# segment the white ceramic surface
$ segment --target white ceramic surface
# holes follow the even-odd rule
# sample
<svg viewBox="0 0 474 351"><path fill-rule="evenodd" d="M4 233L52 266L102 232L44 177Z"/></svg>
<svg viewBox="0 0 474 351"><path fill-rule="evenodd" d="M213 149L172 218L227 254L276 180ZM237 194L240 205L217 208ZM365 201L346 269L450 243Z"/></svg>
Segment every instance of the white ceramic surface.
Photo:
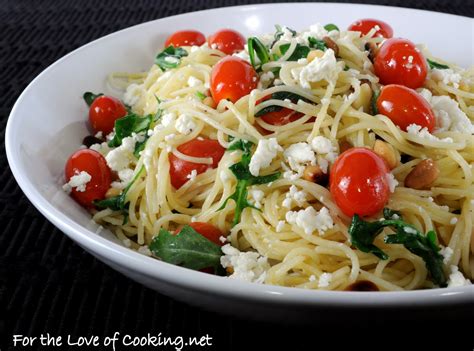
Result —
<svg viewBox="0 0 474 351"><path fill-rule="evenodd" d="M170 265L142 255L126 248L108 231L96 233L97 225L91 221L89 214L62 191L63 169L66 159L81 143L82 138L88 134L86 124L87 109L82 99L83 91L109 92L105 79L108 73L114 71L143 71L148 69L167 36L176 30L194 28L208 34L222 27L234 28L247 35L274 31L274 24L284 24L297 29L302 29L316 22L335 23L343 29L355 19L367 17L379 18L391 24L397 36L408 38L415 42L427 44L433 53L464 66L474 63L474 22L470 18L415 10L366 5L314 4L289 4L231 7L192 13L166 18L138 25L104 37L76 50L55 63L38 76L24 91L11 112L6 131L6 150L11 169L21 188L37 209L68 236L93 255L129 277L172 297L193 304L216 310L259 318L300 319L330 316L336 310L352 311L356 309L381 310L406 308L463 307L467 303L474 303L474 286L451 289L437 289L426 291L369 293L316 291L252 284L209 275Z"/></svg>

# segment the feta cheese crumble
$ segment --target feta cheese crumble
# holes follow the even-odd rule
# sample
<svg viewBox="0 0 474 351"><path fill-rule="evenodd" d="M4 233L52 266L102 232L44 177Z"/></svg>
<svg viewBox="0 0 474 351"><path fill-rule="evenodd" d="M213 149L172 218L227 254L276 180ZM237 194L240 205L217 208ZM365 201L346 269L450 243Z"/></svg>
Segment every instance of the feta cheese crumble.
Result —
<svg viewBox="0 0 474 351"><path fill-rule="evenodd" d="M278 143L276 138L272 138L268 139L263 139L259 140L256 150L252 157L249 165L249 169L250 173L254 176L258 176L261 169L268 167L276 156L278 152L283 150L281 146Z"/></svg>
<svg viewBox="0 0 474 351"><path fill-rule="evenodd" d="M410 124L407 128L407 133L430 141L436 141L441 142L452 143L454 139L450 138L446 138L440 139L432 134L428 131L427 127L423 127L423 129L420 125L414 124Z"/></svg>
<svg viewBox="0 0 474 351"><path fill-rule="evenodd" d="M264 199L264 192L258 189L250 189L249 194L251 198L254 202L254 206L258 208L261 208L263 199Z"/></svg>
<svg viewBox="0 0 474 351"><path fill-rule="evenodd" d="M328 82L334 82L342 70L341 66L337 63L333 49L328 49L321 58L316 58L308 64L302 67L296 67L291 70L292 77L298 82L300 86L307 89L311 88L310 82L318 82L324 80Z"/></svg>
<svg viewBox="0 0 474 351"><path fill-rule="evenodd" d="M297 211L291 211L287 212L285 217L288 223L293 224L300 228L308 235L312 234L316 229L322 234L327 230L333 228L334 224L332 218L329 213L329 210L325 207L321 208L319 212L315 210L311 205L305 209Z"/></svg>
<svg viewBox="0 0 474 351"><path fill-rule="evenodd" d="M282 206L289 209L291 208L293 201L299 206L302 206L306 200L306 195L308 194L302 190L298 190L298 188L294 185L293 184L290 188L288 193L286 193L286 197L283 201Z"/></svg>
<svg viewBox="0 0 474 351"><path fill-rule="evenodd" d="M288 162L291 168L292 169L298 172L305 168L304 167L307 163L315 164L316 162L315 155L310 145L304 142L300 142L295 144L290 145L284 152L284 156Z"/></svg>
<svg viewBox="0 0 474 351"><path fill-rule="evenodd" d="M455 88L459 88L459 82L460 84L462 78L460 74L455 72L452 68L446 69L441 69L435 68L431 70L430 75L431 78L436 81L440 81L447 85L451 85Z"/></svg>
<svg viewBox="0 0 474 351"><path fill-rule="evenodd" d="M82 172L78 173L70 178L70 179L67 183L63 185L63 190L68 194L74 189L79 192L85 192L87 183L92 179L91 175L84 171L80 171Z"/></svg>
<svg viewBox="0 0 474 351"><path fill-rule="evenodd" d="M262 256L256 252L242 252L229 244L222 246L222 251L224 255L220 258L221 265L225 268L233 268L233 273L227 278L243 280L249 282L264 283L266 277L266 273L270 267L266 256Z"/></svg>
<svg viewBox="0 0 474 351"><path fill-rule="evenodd" d="M194 181L197 175L197 170L195 169L193 169L190 174L189 174L185 177L191 181Z"/></svg>
<svg viewBox="0 0 474 351"><path fill-rule="evenodd" d="M135 83L131 83L127 88L123 96L123 100L126 105L131 106L135 105L138 101L145 91L142 86Z"/></svg>
<svg viewBox="0 0 474 351"><path fill-rule="evenodd" d="M330 273L323 273L319 278L318 284L318 288L325 288L329 286L331 282L332 278L332 274Z"/></svg>
<svg viewBox="0 0 474 351"><path fill-rule="evenodd" d="M197 126L193 118L190 116L186 114L181 114L177 120L176 119L175 127L178 132L185 135L190 134Z"/></svg>
<svg viewBox="0 0 474 351"><path fill-rule="evenodd" d="M442 247L442 248L439 252L443 257L443 262L445 265L449 263L450 260L454 253L454 251L449 247Z"/></svg>
<svg viewBox="0 0 474 351"><path fill-rule="evenodd" d="M448 281L448 287L457 287L471 285L471 283L469 279L465 278L463 274L459 270L457 266L453 264L450 268L451 273L450 274Z"/></svg>

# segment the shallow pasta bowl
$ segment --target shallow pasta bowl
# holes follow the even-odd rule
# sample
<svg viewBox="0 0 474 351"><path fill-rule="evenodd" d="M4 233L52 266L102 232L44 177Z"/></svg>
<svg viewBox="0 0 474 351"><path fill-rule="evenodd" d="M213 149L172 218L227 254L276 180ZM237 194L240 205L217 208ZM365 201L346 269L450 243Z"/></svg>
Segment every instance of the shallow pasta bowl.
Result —
<svg viewBox="0 0 474 351"><path fill-rule="evenodd" d="M336 309L338 318L345 312L350 313L360 309L371 311L362 316L384 313L389 309L412 309L411 319L424 310L439 313L440 308L455 313L467 311L467 304L474 304L474 286L406 292L346 292L314 291L246 283L193 271L158 261L128 249L107 230L100 232L88 213L62 191L64 164L69 155L78 148L84 136L88 134L86 123L87 109L81 97L84 91L113 93L106 86L106 75L113 71L147 71L151 65L155 55L167 36L177 29L194 28L208 34L222 27L234 28L248 35L273 31L273 26L278 23L301 29L316 22L337 24L343 29L355 19L367 17L379 18L391 24L398 36L410 38L414 42L427 44L434 54L464 66L472 64L474 52L465 45L473 42L472 19L430 12L377 6L332 4L272 4L255 6L232 7L186 14L162 19L135 26L104 37L76 50L50 66L27 87L14 106L8 122L6 134L6 150L12 172L23 191L37 209L64 233L97 258L129 277L149 287L179 300L224 312L265 319L297 320L302 321L333 317Z"/></svg>

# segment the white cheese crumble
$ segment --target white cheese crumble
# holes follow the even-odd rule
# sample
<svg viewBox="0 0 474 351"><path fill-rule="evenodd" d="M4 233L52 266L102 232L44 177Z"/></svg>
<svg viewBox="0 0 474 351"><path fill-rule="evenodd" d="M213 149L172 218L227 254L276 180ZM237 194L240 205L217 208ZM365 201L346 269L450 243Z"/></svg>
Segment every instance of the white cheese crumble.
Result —
<svg viewBox="0 0 474 351"><path fill-rule="evenodd" d="M264 283L266 277L266 273L270 267L266 257L256 252L241 252L229 244L222 246L222 252L225 254L220 258L221 265L225 268L232 268L233 272L228 278L243 280L249 282Z"/></svg>
<svg viewBox="0 0 474 351"><path fill-rule="evenodd" d="M341 66L337 63L333 49L328 49L321 58L316 58L308 64L302 67L292 68L291 73L294 79L304 88L309 89L311 88L310 83L325 80L328 82L334 82L337 78L338 75L342 70Z"/></svg>
<svg viewBox="0 0 474 351"><path fill-rule="evenodd" d="M325 231L334 227L334 224L332 218L329 213L329 210L325 207L321 208L321 211L316 211L311 205L305 209L297 211L291 211L287 212L285 218L289 224L293 224L299 227L308 235L312 234L317 229L322 235Z"/></svg>
<svg viewBox="0 0 474 351"><path fill-rule="evenodd" d="M450 268L451 273L450 274L448 281L448 287L457 287L471 285L471 283L469 279L465 278L463 274L459 270L457 266L453 264Z"/></svg>
<svg viewBox="0 0 474 351"><path fill-rule="evenodd" d="M254 176L258 176L261 169L268 167L276 156L278 152L283 150L281 146L278 143L276 138L272 138L268 139L263 139L259 140L256 150L252 157L249 165L249 169L250 173Z"/></svg>
<svg viewBox="0 0 474 351"><path fill-rule="evenodd" d="M250 189L249 194L251 198L254 202L254 206L258 208L261 208L264 197L264 193L262 190L256 189Z"/></svg>
<svg viewBox="0 0 474 351"><path fill-rule="evenodd" d="M331 282L332 278L332 274L330 273L323 273L319 278L318 284L318 288L325 288L329 286Z"/></svg>
<svg viewBox="0 0 474 351"><path fill-rule="evenodd" d="M160 120L162 126L166 127L170 125L173 123L176 117L176 114L173 112L170 112L163 114Z"/></svg>
<svg viewBox="0 0 474 351"><path fill-rule="evenodd" d="M175 127L178 132L185 135L190 134L197 126L193 118L190 116L186 114L181 114L177 120L176 119Z"/></svg>
<svg viewBox="0 0 474 351"><path fill-rule="evenodd" d="M103 133L102 131L98 131L94 136L95 138L102 139L103 137Z"/></svg>
<svg viewBox="0 0 474 351"><path fill-rule="evenodd" d="M140 98L144 93L144 90L142 85L137 85L139 84L131 83L127 88L123 96L123 100L126 105L132 106L136 104Z"/></svg>
<svg viewBox="0 0 474 351"><path fill-rule="evenodd" d="M220 235L219 240L221 243L226 243L227 242L227 238L223 236L221 236Z"/></svg>
<svg viewBox="0 0 474 351"><path fill-rule="evenodd" d="M122 144L118 147L112 150L107 154L106 159L107 163L112 170L118 172L128 167L130 163L134 158L133 154L135 147L136 142L136 138L132 137L126 137L122 139Z"/></svg>
<svg viewBox="0 0 474 351"><path fill-rule="evenodd" d="M247 51L244 50L237 52L231 55L234 56L235 56L250 63L250 57Z"/></svg>
<svg viewBox="0 0 474 351"><path fill-rule="evenodd" d="M315 164L316 160L315 155L310 145L304 142L299 142L291 145L284 151L284 155L290 166L294 171L300 172L304 167L307 163Z"/></svg>
<svg viewBox="0 0 474 351"><path fill-rule="evenodd" d="M126 169L123 169L118 172L118 176L120 180L120 182L116 181L112 182L112 187L119 189L123 189L132 181L134 172L133 169L128 168L124 168Z"/></svg>
<svg viewBox="0 0 474 351"><path fill-rule="evenodd" d="M167 56L163 59L168 63L173 64L177 64L181 61L176 57L172 56Z"/></svg>
<svg viewBox="0 0 474 351"><path fill-rule="evenodd" d="M98 152L104 156L106 156L110 150L110 148L106 142L104 142L99 144L99 143L91 145L89 148L90 149Z"/></svg>
<svg viewBox="0 0 474 351"><path fill-rule="evenodd" d="M395 191L396 186L398 186L399 182L395 179L394 175L390 172L386 174L387 183L388 183L391 194L392 193Z"/></svg>
<svg viewBox="0 0 474 351"><path fill-rule="evenodd" d="M414 124L410 124L407 128L407 133L427 140L434 141L438 141L443 142L450 143L454 142L452 138L446 138L440 139L432 134L428 131L427 127L423 127L423 129L420 125Z"/></svg>
<svg viewBox="0 0 474 351"><path fill-rule="evenodd" d="M403 229L405 233L412 234L417 234L417 230L411 227L405 226Z"/></svg>
<svg viewBox="0 0 474 351"><path fill-rule="evenodd" d="M288 193L286 193L286 197L283 201L282 206L287 208L290 209L292 205L293 201L299 206L301 207L307 199L306 198L306 192L302 190L298 190L298 188L294 185L293 184L290 188Z"/></svg>
<svg viewBox="0 0 474 351"><path fill-rule="evenodd" d="M185 177L191 181L194 181L197 175L197 170L193 169L190 174L189 174Z"/></svg>
<svg viewBox="0 0 474 351"><path fill-rule="evenodd" d="M70 178L70 179L67 183L63 185L63 190L68 194L74 189L79 192L85 192L87 183L92 179L91 175L84 171L80 171L82 172L78 173Z"/></svg>
<svg viewBox="0 0 474 351"><path fill-rule="evenodd" d="M450 260L454 253L454 251L449 247L442 247L442 248L439 252L443 257L443 262L444 264L448 264Z"/></svg>
<svg viewBox="0 0 474 351"><path fill-rule="evenodd" d="M430 75L431 78L436 81L440 81L447 85L451 85L456 88L458 88L462 78L460 74L453 71L453 69L439 69L435 68L431 70Z"/></svg>

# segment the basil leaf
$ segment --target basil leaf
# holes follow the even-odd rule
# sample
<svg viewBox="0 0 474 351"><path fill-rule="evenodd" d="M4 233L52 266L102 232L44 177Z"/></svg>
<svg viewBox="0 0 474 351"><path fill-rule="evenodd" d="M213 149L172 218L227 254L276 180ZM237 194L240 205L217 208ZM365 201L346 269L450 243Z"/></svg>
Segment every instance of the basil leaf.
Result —
<svg viewBox="0 0 474 351"><path fill-rule="evenodd" d="M255 113L255 117L260 117L268 113L273 112L277 112L283 109L283 107L281 106L275 105L271 105L261 109Z"/></svg>
<svg viewBox="0 0 474 351"><path fill-rule="evenodd" d="M288 99L292 101L293 103L297 103L298 100L302 100L307 102L311 102L308 99L292 92L280 91L281 92L276 92L271 95L271 99L282 100L282 101ZM283 107L281 106L275 105L271 105L261 109L255 113L255 117L260 117L268 113L280 111Z"/></svg>
<svg viewBox="0 0 474 351"><path fill-rule="evenodd" d="M276 31L274 35L274 40L270 47L273 47L274 45L284 34L283 28L279 25L275 25ZM297 32L294 30L288 27L286 27L287 30L291 32L293 37L296 36Z"/></svg>
<svg viewBox="0 0 474 351"><path fill-rule="evenodd" d="M296 44L295 50L293 52L287 60L288 61L296 61L302 58L306 58L307 57L309 52L310 52L310 48L307 46ZM290 44L283 44L279 46L280 52L281 52L283 56L288 50L290 46Z"/></svg>
<svg viewBox="0 0 474 351"><path fill-rule="evenodd" d="M427 61L429 65L430 69L449 69L449 66L442 64L439 63L429 59L427 59Z"/></svg>
<svg viewBox="0 0 474 351"><path fill-rule="evenodd" d="M151 123L154 117L150 115L144 117L131 113L115 121L115 134L114 138L107 144L111 147L116 147L121 145L123 138L128 137L132 135L132 133L137 133L143 132L148 130Z"/></svg>
<svg viewBox="0 0 474 351"><path fill-rule="evenodd" d="M178 234L175 235L164 229L161 229L158 235L152 241L149 247L152 253L163 261L169 263L196 270L212 267L217 271L220 264L220 258L223 254L220 246L212 242L197 232L191 226L185 225Z"/></svg>
<svg viewBox="0 0 474 351"><path fill-rule="evenodd" d="M159 66L163 71L170 69L175 68L179 66L181 62L181 58L188 55L187 51L182 48L178 47L176 48L171 45L166 48L160 53L156 56L155 60L155 64Z"/></svg>
<svg viewBox="0 0 474 351"><path fill-rule="evenodd" d="M243 150L241 161L228 167L232 172L238 181L234 193L227 198L218 210L222 210L227 204L228 200L234 200L236 204L235 212L234 213L233 226L239 223L243 210L247 207L253 208L259 210L259 209L250 204L247 199L249 186L269 183L278 179L281 175L279 172L264 176L253 176L250 172L249 167L251 156L251 146L254 144L249 141L240 139L233 142L226 151L237 150Z"/></svg>
<svg viewBox="0 0 474 351"><path fill-rule="evenodd" d="M419 256L423 259L428 270L434 282L440 286L446 286L446 278L443 268L443 256L439 254L439 248L436 242L436 235L432 230L425 235L421 234L416 228L400 219L388 219L371 222L367 222L361 219L358 215L354 215L349 230L352 244L359 250L367 253L371 253L382 259L386 259L389 257L382 250L373 244L376 237L382 232L383 228L388 227L392 228L397 233L386 236L384 240L386 244L403 244L405 248L414 254ZM393 217L394 211L386 209L383 217L391 215Z"/></svg>
<svg viewBox="0 0 474 351"><path fill-rule="evenodd" d="M377 115L379 112L377 106L377 101L380 94L380 91L375 91L371 99L371 107L372 113L373 115Z"/></svg>
<svg viewBox="0 0 474 351"><path fill-rule="evenodd" d="M83 98L88 106L90 107L96 98L97 98L104 95L105 94L99 93L100 94L95 94L91 92L86 92L83 94Z"/></svg>
<svg viewBox="0 0 474 351"><path fill-rule="evenodd" d="M254 37L250 37L247 42L248 46L248 50L251 64L256 69L260 67L264 64L270 61L270 54L268 49L258 38ZM260 65L257 64L255 58L255 53L260 61Z"/></svg>
<svg viewBox="0 0 474 351"><path fill-rule="evenodd" d="M393 210L388 208L384 208L383 210L383 214L384 218L388 220L391 219L402 219L402 216L400 212L398 211Z"/></svg>
<svg viewBox="0 0 474 351"><path fill-rule="evenodd" d="M311 48L314 48L319 50L324 51L327 49L326 43L322 40L317 39L313 37L308 37L308 41Z"/></svg>
<svg viewBox="0 0 474 351"><path fill-rule="evenodd" d="M339 31L339 29L335 24L329 23L331 24L326 24L324 27L325 30L329 32L334 30Z"/></svg>
<svg viewBox="0 0 474 351"><path fill-rule="evenodd" d="M205 99L207 96L201 92L199 91L197 91L196 94L197 97L201 100Z"/></svg>

